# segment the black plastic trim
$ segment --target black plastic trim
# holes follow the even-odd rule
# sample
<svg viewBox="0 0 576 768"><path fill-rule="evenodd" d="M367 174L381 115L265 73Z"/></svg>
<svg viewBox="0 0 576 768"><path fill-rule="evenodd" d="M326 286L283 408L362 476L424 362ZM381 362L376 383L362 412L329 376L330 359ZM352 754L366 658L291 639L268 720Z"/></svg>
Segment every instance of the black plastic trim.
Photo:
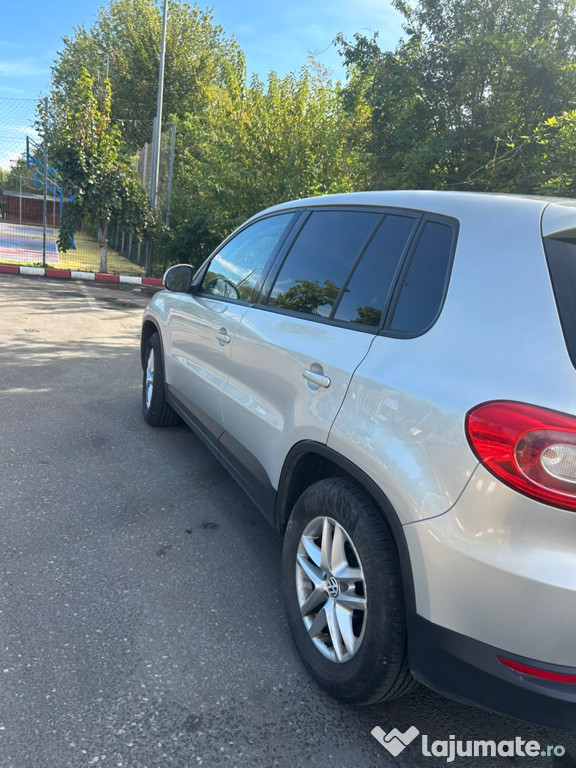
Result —
<svg viewBox="0 0 576 768"><path fill-rule="evenodd" d="M273 521L276 493L264 468L251 452L246 449L242 444L228 433L224 432L221 436L219 442L220 458L224 466L258 508L269 523L273 526Z"/></svg>
<svg viewBox="0 0 576 768"><path fill-rule="evenodd" d="M166 400L171 406L210 449L218 456L218 440L224 429L217 422L212 419L201 409L189 400L181 396L179 392L176 392L172 386L165 384Z"/></svg>
<svg viewBox="0 0 576 768"><path fill-rule="evenodd" d="M446 697L460 702L546 726L576 732L576 685L549 682L516 673L506 668L497 657L502 656L527 665L576 676L576 669L549 664L512 654L433 623L409 609L407 615L409 662L414 678Z"/></svg>
<svg viewBox="0 0 576 768"><path fill-rule="evenodd" d="M163 358L164 360L163 343L162 335L155 320L149 317L146 317L142 326L140 334L140 357L142 369L144 369L146 365L145 355L146 351L146 342L154 332L158 333ZM150 333L146 330L149 325L154 329ZM146 333L144 333L145 329Z"/></svg>

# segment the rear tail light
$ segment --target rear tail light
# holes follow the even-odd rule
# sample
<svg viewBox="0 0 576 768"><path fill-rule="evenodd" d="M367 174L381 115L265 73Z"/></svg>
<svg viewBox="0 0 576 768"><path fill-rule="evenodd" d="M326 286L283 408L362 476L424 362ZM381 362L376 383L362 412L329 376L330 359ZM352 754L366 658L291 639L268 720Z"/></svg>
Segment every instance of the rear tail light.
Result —
<svg viewBox="0 0 576 768"><path fill-rule="evenodd" d="M548 504L576 512L576 417L527 404L504 401L494 401L477 406L466 415L466 432L471 447L482 464L505 484L530 497Z"/></svg>

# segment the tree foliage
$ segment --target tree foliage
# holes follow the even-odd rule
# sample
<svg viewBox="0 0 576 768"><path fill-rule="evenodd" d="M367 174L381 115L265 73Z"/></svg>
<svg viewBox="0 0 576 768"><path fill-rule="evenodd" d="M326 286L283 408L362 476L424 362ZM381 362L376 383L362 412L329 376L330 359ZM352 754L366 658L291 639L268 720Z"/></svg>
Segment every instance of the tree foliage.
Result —
<svg viewBox="0 0 576 768"><path fill-rule="evenodd" d="M121 128L125 140L133 150L150 141L156 109L162 21L161 8L155 0L110 0L109 5L100 8L96 21L90 30L82 26L75 28L72 35L63 38L64 46L52 68L53 88L64 96L73 91L82 66L93 74L96 96L105 93L104 80L108 76L112 90L111 118ZM244 57L237 43L231 38L226 37L221 27L213 23L211 13L181 0L170 0L167 26L164 87L164 115L181 115L205 108L207 88L221 81L230 67L243 71Z"/></svg>
<svg viewBox="0 0 576 768"><path fill-rule="evenodd" d="M394 7L403 14L406 37L394 51L381 51L375 38L356 35L354 43L339 42L350 75L343 95L348 108L364 104L371 114L361 141L370 175L369 187L466 188L530 191L534 180L525 167L536 146L530 139L540 122L573 106L576 95L576 41L575 0L421 0L413 7L403 0L393 0Z"/></svg>
<svg viewBox="0 0 576 768"><path fill-rule="evenodd" d="M544 121L534 132L533 141L540 147L540 151L536 156L536 178L537 184L536 191L548 194L569 197L576 197L576 110L570 110L558 116L553 116Z"/></svg>
<svg viewBox="0 0 576 768"><path fill-rule="evenodd" d="M576 156L576 0L391 0L404 19L404 36L393 50L381 50L377 36L356 35L352 42L338 38L348 77L343 88L313 62L291 75L246 78L244 56L236 41L214 23L211 13L181 0L169 0L163 122L178 124L170 228L163 228L155 251L166 262L203 260L223 237L248 216L276 202L312 195L365 188L427 188L575 194L573 167ZM53 128L71 130L87 109L82 125L106 120L97 152L116 161L150 141L156 102L162 12L155 0L107 0L90 31L80 26L66 39L53 69L53 95L59 116ZM113 211L131 217L132 204L117 191L110 198ZM72 141L65 132L51 139L61 145L63 169L72 156ZM81 87L89 94L89 108L82 107ZM88 188L76 178L74 182L86 197ZM114 124L122 129L123 145ZM362 308L368 322L370 307ZM132 190L133 173L126 188Z"/></svg>
<svg viewBox="0 0 576 768"><path fill-rule="evenodd" d="M187 114L178 124L178 162L179 192L174 204L175 217L180 223L182 232L189 232L194 239L202 232L210 244L218 240L249 216L270 205L294 198L355 189L359 170L357 155L349 142L351 117L345 113L336 90L324 71L312 63L298 72L282 78L271 72L265 84L256 76L247 84L245 78L231 72L226 87L216 86L211 89L208 107L200 112Z"/></svg>
<svg viewBox="0 0 576 768"><path fill-rule="evenodd" d="M110 116L111 102L110 84L106 82L104 99L100 106L94 91L94 81L86 69L82 68L80 77L65 102L54 92L49 113L42 116L44 138L48 145L49 156L65 187L73 193L73 201L65 206L57 245L64 251L70 247L74 229L81 220L92 220L98 225L100 244L100 272L107 272L107 244L109 223L113 217L137 234L142 232L148 223L149 211L145 193L129 159L122 154L123 144L119 128L113 124Z"/></svg>

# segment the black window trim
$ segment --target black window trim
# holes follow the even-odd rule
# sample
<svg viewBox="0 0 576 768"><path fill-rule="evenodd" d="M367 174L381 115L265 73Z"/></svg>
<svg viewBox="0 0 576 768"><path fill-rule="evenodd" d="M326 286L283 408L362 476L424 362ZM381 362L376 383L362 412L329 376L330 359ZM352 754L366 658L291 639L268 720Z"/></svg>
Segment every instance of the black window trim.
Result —
<svg viewBox="0 0 576 768"><path fill-rule="evenodd" d="M196 273L193 283L197 285L201 283L212 260L234 237L253 224L266 218L290 213L294 217L288 223L286 230L268 259L249 300L236 299L198 292L198 296L252 307L309 321L392 338L416 338L428 332L436 322L445 303L459 230L459 221L453 217L431 213L423 210L391 206L342 204L344 205L313 205L282 209L249 220L229 235L210 255ZM274 283L295 241L312 213L323 211L380 213L380 218L349 270L344 287L348 283L367 248L388 215L402 216L414 219L417 223L407 242L395 273L383 310L380 325L374 326L332 318L343 293L342 288L329 317L325 317L283 308L268 303ZM403 283L426 223L432 221L448 226L454 231L442 295L438 310L433 319L425 328L417 332L394 331L386 327L391 321L402 289Z"/></svg>
<svg viewBox="0 0 576 768"><path fill-rule="evenodd" d="M373 334L377 334L381 330L383 321L387 312L387 305L394 293L394 289L390 290L383 308L381 323L377 326L371 326L361 323L356 323L345 320L338 320L333 317L345 288L351 279L357 266L369 245L388 215L402 216L414 219L417 223L425 213L420 210L390 206L368 205L345 205L312 205L294 209L306 213L301 219L298 226L292 228L290 240L285 242L283 248L277 253L276 258L269 271L260 293L253 298L252 304L261 309L291 316L340 327L344 327ZM380 219L375 225L367 240L350 268L343 287L340 291L329 316L327 317L277 307L268 303L273 286L291 249L302 229L312 213L325 211L375 213L380 215ZM399 262L399 266L392 281L393 288L403 265L406 254L418 229L418 224L411 235Z"/></svg>

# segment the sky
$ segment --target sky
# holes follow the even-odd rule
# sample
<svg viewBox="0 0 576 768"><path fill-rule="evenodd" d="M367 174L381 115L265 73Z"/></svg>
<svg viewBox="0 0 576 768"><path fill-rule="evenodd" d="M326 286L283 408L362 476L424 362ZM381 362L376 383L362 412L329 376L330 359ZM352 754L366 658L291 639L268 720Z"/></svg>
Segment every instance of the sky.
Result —
<svg viewBox="0 0 576 768"><path fill-rule="evenodd" d="M271 69L282 75L299 69L305 64L310 53L333 72L335 77L343 79L340 57L331 43L340 31L350 40L355 32L367 34L378 30L382 47L394 47L402 34L400 17L388 0L267 0L215 0L211 3L197 2L201 8L212 7L215 22L221 25L227 35L235 37L246 55L248 71L264 78ZM72 35L74 27L82 25L89 29L92 25L99 7L109 3L96 0L28 0L21 4L17 2L4 2L0 19L0 99L36 99L47 94L50 81L50 67L62 45L62 36Z"/></svg>

